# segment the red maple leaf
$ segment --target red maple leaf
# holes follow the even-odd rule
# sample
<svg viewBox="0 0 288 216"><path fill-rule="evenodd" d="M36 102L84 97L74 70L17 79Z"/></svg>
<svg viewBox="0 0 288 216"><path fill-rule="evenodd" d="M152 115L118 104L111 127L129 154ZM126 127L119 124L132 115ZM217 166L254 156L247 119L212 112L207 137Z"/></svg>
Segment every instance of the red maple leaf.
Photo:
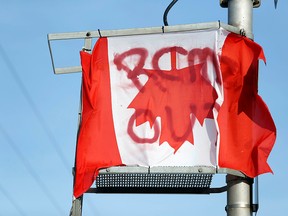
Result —
<svg viewBox="0 0 288 216"><path fill-rule="evenodd" d="M202 126L205 118L213 118L212 110L214 106L217 95L215 90L207 78L207 64L208 58L212 59L213 64L213 52L209 49L197 49L193 50L188 53L185 49L178 47L171 47L162 49L155 54L153 60L153 70L143 69L149 78L145 84L127 108L135 108L136 127L146 122L149 122L151 129L157 117L161 117L161 123L160 146L163 142L167 141L171 147L177 151L186 140L194 145L194 139L192 130L196 117ZM167 52L171 52L171 70L168 71L162 70L158 67L159 58ZM176 52L188 56L189 67L180 69L176 69ZM197 58L197 64L194 63Z"/></svg>

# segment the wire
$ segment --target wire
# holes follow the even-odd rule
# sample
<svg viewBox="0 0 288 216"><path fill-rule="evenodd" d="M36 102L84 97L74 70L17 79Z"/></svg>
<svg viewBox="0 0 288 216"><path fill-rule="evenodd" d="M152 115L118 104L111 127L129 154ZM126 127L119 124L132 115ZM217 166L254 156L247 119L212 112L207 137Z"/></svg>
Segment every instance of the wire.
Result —
<svg viewBox="0 0 288 216"><path fill-rule="evenodd" d="M20 215L25 216L28 214L25 214L23 210L21 208L9 194L0 184L0 190L6 199L9 200L9 201L18 212Z"/></svg>
<svg viewBox="0 0 288 216"><path fill-rule="evenodd" d="M43 129L46 133L49 139L57 153L62 162L70 173L69 164L65 158L63 153L59 146L59 145L55 137L45 121L45 120L38 109L25 86L21 80L2 46L0 45L0 55L3 59L20 89L22 93L27 101ZM30 163L26 159L8 134L4 130L0 124L0 131L6 139L18 157L39 186L56 209L58 210L59 214L64 215L64 211L60 207L60 206L55 200L44 183L42 182L40 178L34 170Z"/></svg>
<svg viewBox="0 0 288 216"><path fill-rule="evenodd" d="M6 53L0 43L0 54L5 62L12 75L28 103L43 129L46 133L49 140L52 144L58 156L61 160L69 174L70 174L71 167L68 162L65 158L64 154L60 148L59 149L59 144L56 139L48 125L35 104L27 89L21 80ZM34 171L30 173L37 182L38 180L38 184L43 186L43 187L47 189ZM27 162L22 163L25 164L27 168L33 170L31 165ZM21 153L17 148L15 144L14 147L15 152L18 152L17 155L21 155ZM50 197L51 202L55 202L52 200L54 200L50 193L46 194ZM87 203L92 212L92 204L88 201ZM54 203L55 208L59 208L58 204ZM20 159L24 161L27 160L22 156L23 157L19 156L23 159Z"/></svg>
<svg viewBox="0 0 288 216"><path fill-rule="evenodd" d="M163 15L163 21L165 26L168 26L167 16L171 8L176 4L178 0L173 0L168 6L165 11Z"/></svg>
<svg viewBox="0 0 288 216"><path fill-rule="evenodd" d="M21 91L31 108L43 129L46 133L48 138L52 144L58 155L60 159L65 166L70 175L70 173L71 167L65 157L63 151L58 147L60 146L48 125L35 104L27 89L18 75L13 65L7 55L0 43L0 54L5 62L13 77L19 87Z"/></svg>
<svg viewBox="0 0 288 216"><path fill-rule="evenodd" d="M274 0L274 5L276 10L277 6L278 0Z"/></svg>
<svg viewBox="0 0 288 216"><path fill-rule="evenodd" d="M22 163L38 185L42 191L44 193L51 203L59 213L61 215L65 215L65 212L61 209L60 205L56 202L50 191L45 184L44 184L39 176L33 168L29 162L24 156L12 139L9 135L2 127L0 124L0 131L7 142L13 150Z"/></svg>

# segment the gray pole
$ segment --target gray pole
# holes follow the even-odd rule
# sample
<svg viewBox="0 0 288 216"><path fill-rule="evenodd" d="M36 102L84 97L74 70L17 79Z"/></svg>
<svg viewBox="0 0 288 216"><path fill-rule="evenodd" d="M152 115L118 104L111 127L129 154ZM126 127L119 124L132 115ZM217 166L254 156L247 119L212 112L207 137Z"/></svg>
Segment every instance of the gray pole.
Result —
<svg viewBox="0 0 288 216"><path fill-rule="evenodd" d="M227 174L226 178L227 186L227 204L226 208L227 216L253 216L252 191L252 186L253 182L252 179L239 177L232 175ZM253 33L253 7L260 7L260 0L220 0L220 5L223 7L228 7L228 24L232 25L241 29L241 33L252 39L254 38Z"/></svg>
<svg viewBox="0 0 288 216"><path fill-rule="evenodd" d="M246 36L250 38L253 38L253 28L252 24L253 20L253 1L251 0L228 0L228 24L232 25L233 26L238 27L243 30Z"/></svg>
<svg viewBox="0 0 288 216"><path fill-rule="evenodd" d="M252 179L247 178L243 178L236 176L232 175L228 175L226 176L227 188L227 204L226 208L227 216L249 216L253 215L252 202L252 191L251 187L252 183Z"/></svg>

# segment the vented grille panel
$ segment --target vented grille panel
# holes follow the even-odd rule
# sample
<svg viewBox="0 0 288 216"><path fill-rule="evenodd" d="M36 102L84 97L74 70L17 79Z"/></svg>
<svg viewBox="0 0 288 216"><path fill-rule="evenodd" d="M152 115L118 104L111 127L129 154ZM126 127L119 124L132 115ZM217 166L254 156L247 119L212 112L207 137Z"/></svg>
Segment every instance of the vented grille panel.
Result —
<svg viewBox="0 0 288 216"><path fill-rule="evenodd" d="M99 174L96 180L96 188L106 187L104 188L111 187L149 187L153 187L158 188L156 187L167 188L209 188L212 180L212 174L203 174L171 173L170 174L164 173L152 173L148 174L142 173L119 173L115 174Z"/></svg>

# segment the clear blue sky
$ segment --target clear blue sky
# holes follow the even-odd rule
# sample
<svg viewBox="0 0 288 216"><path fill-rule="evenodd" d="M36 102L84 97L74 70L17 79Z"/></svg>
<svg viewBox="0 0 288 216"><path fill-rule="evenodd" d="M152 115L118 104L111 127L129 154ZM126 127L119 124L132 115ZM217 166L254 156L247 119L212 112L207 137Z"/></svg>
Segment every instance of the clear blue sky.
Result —
<svg viewBox="0 0 288 216"><path fill-rule="evenodd" d="M30 0L10 0L0 3L0 97L1 101L0 114L0 215L11 216L29 215L34 216L68 215L71 206L72 194L72 169L74 162L75 142L77 127L81 74L53 75L47 42L47 33L81 31L103 29L116 29L161 26L163 12L171 0L120 0L91 1L59 0L42 1ZM275 173L260 176L260 208L258 216L282 216L286 210L288 189L287 184L288 149L287 140L288 104L287 99L288 89L287 56L288 44L287 39L288 1L279 1L277 10L275 10L273 0L263 0L260 8L254 10L254 29L255 39L264 49L268 64L260 63L259 92L269 107L277 127L277 141L268 161ZM94 195L85 195L83 215L102 215L109 216L116 215L126 216L163 215L167 216L178 215L225 215L226 193L215 195ZM227 22L227 9L220 8L218 0L208 1L197 1L181 0L169 11L168 20L170 25L217 21ZM64 50L56 49L59 64L75 65L79 64L78 51L82 48L82 43L64 43ZM224 176L216 176L217 185L225 185Z"/></svg>

